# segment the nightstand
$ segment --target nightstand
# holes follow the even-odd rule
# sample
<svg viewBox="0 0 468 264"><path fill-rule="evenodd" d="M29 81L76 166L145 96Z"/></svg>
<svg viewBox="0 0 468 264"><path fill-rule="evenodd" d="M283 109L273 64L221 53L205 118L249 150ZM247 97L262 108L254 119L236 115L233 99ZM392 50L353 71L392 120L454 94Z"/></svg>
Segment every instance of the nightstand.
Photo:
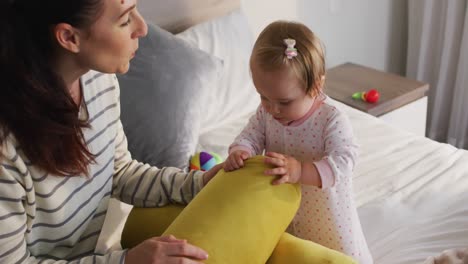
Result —
<svg viewBox="0 0 468 264"><path fill-rule="evenodd" d="M334 99L352 107L384 120L393 125L414 133L425 137L427 108L427 98L426 94L429 88L428 84L393 74L351 63L346 63L332 68L327 71L325 86L325 93ZM378 90L380 94L380 100L376 103L370 103L351 98L353 93L366 91L370 89L374 89Z"/></svg>

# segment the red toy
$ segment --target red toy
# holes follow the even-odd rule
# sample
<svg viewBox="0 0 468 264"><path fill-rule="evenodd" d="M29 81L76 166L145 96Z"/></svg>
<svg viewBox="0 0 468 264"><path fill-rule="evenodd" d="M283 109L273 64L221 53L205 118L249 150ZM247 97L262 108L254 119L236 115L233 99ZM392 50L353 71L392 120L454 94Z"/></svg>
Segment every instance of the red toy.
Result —
<svg viewBox="0 0 468 264"><path fill-rule="evenodd" d="M353 94L352 97L352 98L356 99L360 99L366 102L372 103L376 103L379 99L380 95L378 91L374 89L371 89L365 92L358 92Z"/></svg>

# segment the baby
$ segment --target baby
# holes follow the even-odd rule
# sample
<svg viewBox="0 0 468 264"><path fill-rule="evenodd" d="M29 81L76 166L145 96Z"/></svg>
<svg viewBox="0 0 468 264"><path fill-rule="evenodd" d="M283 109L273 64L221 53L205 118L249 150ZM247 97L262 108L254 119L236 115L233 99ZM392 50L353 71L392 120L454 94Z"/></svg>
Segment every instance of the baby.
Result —
<svg viewBox="0 0 468 264"><path fill-rule="evenodd" d="M261 98L261 103L255 115L251 117L247 125L229 148L229 155L224 164L224 170L229 171L243 167L245 159L265 152L265 162L274 166L264 174L279 176L272 184L302 183L302 199L300 208L287 231L295 236L315 242L327 247L344 253L356 259L359 263L366 264L373 263L360 223L353 197L352 174L358 150L350 123L345 114L335 107L323 91L325 76L325 62L323 49L320 41L309 28L302 24L293 22L277 21L267 26L260 34L254 46L250 61L250 66L254 85Z"/></svg>

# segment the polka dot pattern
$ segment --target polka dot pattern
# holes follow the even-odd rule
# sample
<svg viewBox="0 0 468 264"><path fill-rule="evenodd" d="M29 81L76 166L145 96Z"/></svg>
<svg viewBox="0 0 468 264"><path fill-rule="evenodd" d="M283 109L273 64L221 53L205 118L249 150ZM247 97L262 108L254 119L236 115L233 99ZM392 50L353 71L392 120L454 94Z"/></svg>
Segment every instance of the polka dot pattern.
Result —
<svg viewBox="0 0 468 264"><path fill-rule="evenodd" d="M290 155L301 161L316 162L323 160L328 161L333 175L321 175L321 177L332 177L334 185L328 188L318 188L314 186L302 186L302 199L300 207L295 217L287 231L296 236L342 252L355 258L359 263L366 264L373 263L366 241L363 234L353 197L352 172L357 154L357 147L355 143L350 123L346 116L325 100L303 123L296 126L284 126L277 121L260 107L255 116L250 119L249 123L232 145L241 145L251 148L255 154L262 154L263 150L276 152Z"/></svg>

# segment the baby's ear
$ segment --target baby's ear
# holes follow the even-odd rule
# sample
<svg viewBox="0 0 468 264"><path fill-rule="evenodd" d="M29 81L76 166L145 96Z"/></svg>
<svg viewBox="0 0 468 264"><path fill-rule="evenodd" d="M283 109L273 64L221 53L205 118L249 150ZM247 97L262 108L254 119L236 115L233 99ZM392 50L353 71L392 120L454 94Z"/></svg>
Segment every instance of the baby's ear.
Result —
<svg viewBox="0 0 468 264"><path fill-rule="evenodd" d="M319 84L319 88L322 89L323 89L324 84L325 80L325 75L323 75L320 77Z"/></svg>
<svg viewBox="0 0 468 264"><path fill-rule="evenodd" d="M325 75L323 75L319 78L317 78L312 89L310 89L310 95L312 96L316 96L322 92L324 87L325 77Z"/></svg>

